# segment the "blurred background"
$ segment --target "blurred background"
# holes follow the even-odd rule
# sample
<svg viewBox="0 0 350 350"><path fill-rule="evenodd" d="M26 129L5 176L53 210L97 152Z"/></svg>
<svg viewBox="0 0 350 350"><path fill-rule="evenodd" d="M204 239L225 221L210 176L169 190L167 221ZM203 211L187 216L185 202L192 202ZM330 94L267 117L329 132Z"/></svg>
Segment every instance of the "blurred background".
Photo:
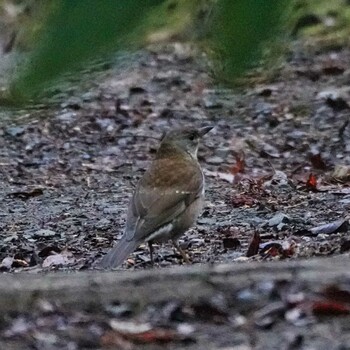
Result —
<svg viewBox="0 0 350 350"><path fill-rule="evenodd" d="M171 43L181 43L181 50L190 50L192 55L206 60L213 78L219 83L232 86L242 81L242 73L247 77L247 70L258 67L263 67L272 74L281 60L287 58L291 38L303 37L308 39L310 44L318 47L342 45L349 41L349 30L350 8L348 0L274 0L268 1L246 0L145 0L141 2L137 0L106 0L102 2L87 0L0 0L0 83L2 103L19 103L40 98L47 87L51 87L67 73L76 77L88 67L100 67L107 62L116 63L132 59L133 54L143 48L157 49Z"/></svg>

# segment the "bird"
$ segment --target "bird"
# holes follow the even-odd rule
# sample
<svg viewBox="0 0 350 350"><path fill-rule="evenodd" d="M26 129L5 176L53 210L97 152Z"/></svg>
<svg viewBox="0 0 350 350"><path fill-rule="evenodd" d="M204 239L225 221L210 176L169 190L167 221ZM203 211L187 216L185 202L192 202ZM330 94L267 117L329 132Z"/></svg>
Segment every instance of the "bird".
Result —
<svg viewBox="0 0 350 350"><path fill-rule="evenodd" d="M187 264L191 262L178 243L179 237L187 231L196 221L202 210L204 201L205 183L203 172L197 158L197 153L200 139L211 130L214 126L205 126L200 128L189 127L170 130L162 138L154 160L139 181L129 202L125 230L121 238L115 247L111 248L98 264L99 269L114 269L121 265L131 253L135 251L142 243L148 243L151 261L153 266L153 243L171 240L174 246Z"/></svg>

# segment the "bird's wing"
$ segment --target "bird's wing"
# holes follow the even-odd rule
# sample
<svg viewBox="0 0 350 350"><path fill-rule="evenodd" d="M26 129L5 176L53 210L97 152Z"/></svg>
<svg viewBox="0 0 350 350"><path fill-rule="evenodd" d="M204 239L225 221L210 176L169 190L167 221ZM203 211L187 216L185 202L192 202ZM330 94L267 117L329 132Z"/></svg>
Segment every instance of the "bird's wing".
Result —
<svg viewBox="0 0 350 350"><path fill-rule="evenodd" d="M179 215L197 198L202 194L203 188L203 175L198 163L192 161L166 158L154 161L153 165L144 175L135 191L129 207L125 234L127 239L140 241L144 240L154 232L161 228Z"/></svg>

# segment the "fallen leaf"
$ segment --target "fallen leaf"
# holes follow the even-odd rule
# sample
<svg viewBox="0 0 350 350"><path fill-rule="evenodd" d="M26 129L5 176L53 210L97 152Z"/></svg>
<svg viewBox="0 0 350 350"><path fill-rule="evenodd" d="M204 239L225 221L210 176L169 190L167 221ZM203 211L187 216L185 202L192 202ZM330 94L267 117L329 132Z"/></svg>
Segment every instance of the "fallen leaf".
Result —
<svg viewBox="0 0 350 350"><path fill-rule="evenodd" d="M140 323L125 321L111 320L110 325L115 332L123 337L123 338L136 343L140 343L144 344L149 343L164 343L176 340L180 340L182 337L175 331L170 329L160 328L154 328L148 323Z"/></svg>
<svg viewBox="0 0 350 350"><path fill-rule="evenodd" d="M309 177L306 183L306 188L313 191L317 191L317 179L315 175L311 173L309 176Z"/></svg>
<svg viewBox="0 0 350 350"><path fill-rule="evenodd" d="M283 258L287 258L293 256L295 253L295 249L296 245L294 241L271 241L273 242L268 242L260 244L260 254L266 257L269 256L276 257L274 256L279 256Z"/></svg>
<svg viewBox="0 0 350 350"><path fill-rule="evenodd" d="M235 154L236 163L230 170L230 172L234 175L236 175L238 173L244 173L246 164L245 161L245 156L243 152L239 153L241 154Z"/></svg>
<svg viewBox="0 0 350 350"><path fill-rule="evenodd" d="M332 316L349 315L350 313L350 307L342 303L326 300L322 301L316 301L312 303L311 307L312 313L316 316Z"/></svg>
<svg viewBox="0 0 350 350"><path fill-rule="evenodd" d="M12 265L12 267L27 267L29 266L28 262L22 259L14 259Z"/></svg>
<svg viewBox="0 0 350 350"><path fill-rule="evenodd" d="M337 180L340 181L344 182L350 180L350 166L344 165L336 165L334 170L332 174L332 177Z"/></svg>
<svg viewBox="0 0 350 350"><path fill-rule="evenodd" d="M148 343L166 343L182 339L178 336L177 332L172 330L168 329L155 328L145 332L137 334L130 334L126 337L130 340L137 343L147 344Z"/></svg>
<svg viewBox="0 0 350 350"><path fill-rule="evenodd" d="M257 231L255 231L253 236L248 247L248 249L246 255L248 257L254 256L254 255L258 254L259 250L260 240L261 242L260 235Z"/></svg>
<svg viewBox="0 0 350 350"><path fill-rule="evenodd" d="M281 256L282 254L282 247L280 244L276 243L270 243L266 246L264 246L263 251L259 251L261 252L259 253L265 257L269 256L272 257Z"/></svg>
<svg viewBox="0 0 350 350"><path fill-rule="evenodd" d="M229 201L229 202L232 206L236 208L245 206L246 207L251 207L257 204L259 204L258 203L257 199L249 195L245 194L237 194L239 195L234 195Z"/></svg>
<svg viewBox="0 0 350 350"><path fill-rule="evenodd" d="M341 232L347 232L349 228L349 221L346 219L339 219L339 220L326 224L315 227L310 230L313 235L324 234L331 234Z"/></svg>
<svg viewBox="0 0 350 350"><path fill-rule="evenodd" d="M20 191L14 192L7 194L8 197L19 198L23 200L26 200L30 198L38 196L43 195L43 189L41 188L36 188L31 190L25 191Z"/></svg>
<svg viewBox="0 0 350 350"><path fill-rule="evenodd" d="M310 160L313 167L317 169L325 170L327 169L327 165L326 164L322 158L320 153L315 153L317 154L313 154L310 156Z"/></svg>

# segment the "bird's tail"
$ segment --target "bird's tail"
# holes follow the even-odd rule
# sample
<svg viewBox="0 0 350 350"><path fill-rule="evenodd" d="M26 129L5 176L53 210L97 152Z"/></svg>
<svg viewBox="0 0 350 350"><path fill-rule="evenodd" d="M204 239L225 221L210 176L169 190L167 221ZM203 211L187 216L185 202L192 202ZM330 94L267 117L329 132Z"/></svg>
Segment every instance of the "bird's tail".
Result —
<svg viewBox="0 0 350 350"><path fill-rule="evenodd" d="M122 237L122 239L118 242L117 246L112 248L103 258L97 266L104 269L112 269L117 267L121 265L129 255L130 254L138 247L139 243L134 240L128 241L127 241L126 237Z"/></svg>

